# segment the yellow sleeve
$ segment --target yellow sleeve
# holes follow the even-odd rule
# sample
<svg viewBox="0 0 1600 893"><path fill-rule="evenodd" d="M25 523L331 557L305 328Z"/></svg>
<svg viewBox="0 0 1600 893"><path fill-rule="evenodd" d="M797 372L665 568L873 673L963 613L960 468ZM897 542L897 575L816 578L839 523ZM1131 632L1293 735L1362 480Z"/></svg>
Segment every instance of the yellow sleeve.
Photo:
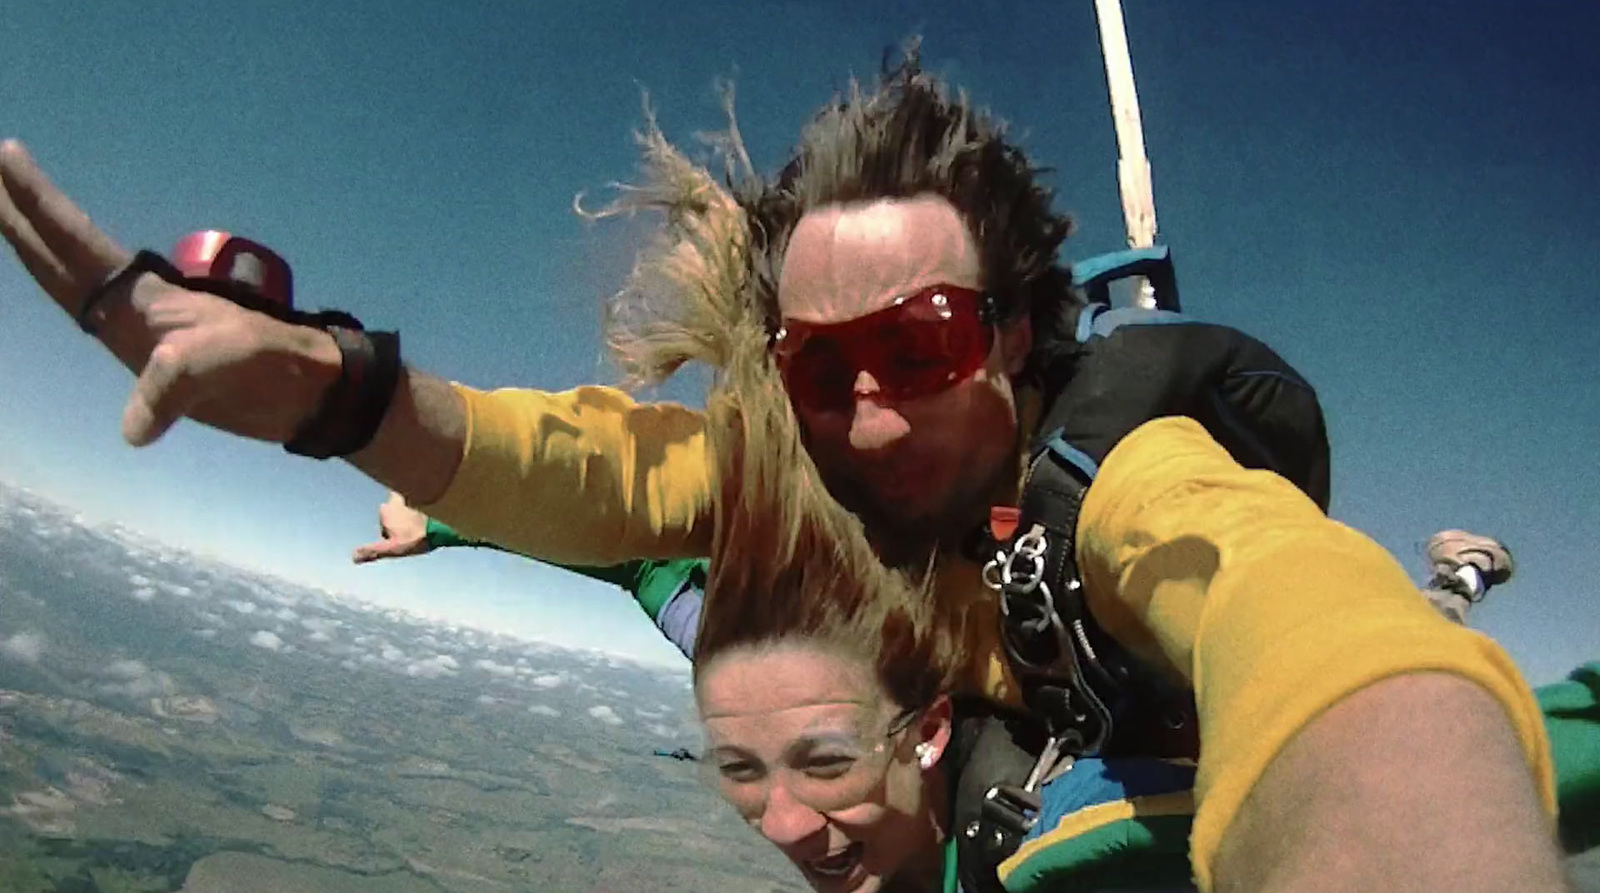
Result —
<svg viewBox="0 0 1600 893"><path fill-rule="evenodd" d="M1079 559L1091 610L1114 637L1192 683L1197 694L1202 739L1191 856L1200 889L1212 889L1211 865L1224 832L1256 780L1283 746L1322 711L1346 696L1387 676L1416 671L1454 672L1480 685L1502 704L1513 724L1550 816L1555 816L1555 790L1549 746L1536 699L1506 653L1489 638L1446 621L1424 601L1395 559L1369 538L1328 518L1292 484L1269 472L1244 470L1193 420L1169 417L1144 424L1111 452L1088 492L1079 521Z"/></svg>
<svg viewBox="0 0 1600 893"><path fill-rule="evenodd" d="M529 556L565 564L601 566L639 558L698 557L709 552L711 527L709 466L703 414L673 403L640 404L617 389L592 386L556 393L525 389L481 391L454 384L467 412L464 458L444 495L434 503L416 507L473 539L484 539Z"/></svg>

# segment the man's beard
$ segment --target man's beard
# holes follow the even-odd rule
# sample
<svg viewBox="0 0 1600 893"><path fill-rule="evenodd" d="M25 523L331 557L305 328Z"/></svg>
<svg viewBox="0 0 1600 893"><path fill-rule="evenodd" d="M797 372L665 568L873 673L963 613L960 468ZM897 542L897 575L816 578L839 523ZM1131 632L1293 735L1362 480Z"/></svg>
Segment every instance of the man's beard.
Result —
<svg viewBox="0 0 1600 893"><path fill-rule="evenodd" d="M886 566L916 572L926 571L937 554L963 542L976 527L984 523L989 507L987 499L1001 488L1007 468L1003 467L981 486L964 487L938 503L933 509L914 517L896 516L884 511L869 488L852 481L832 482L824 474L824 481L830 493L841 505L861 519L869 542Z"/></svg>

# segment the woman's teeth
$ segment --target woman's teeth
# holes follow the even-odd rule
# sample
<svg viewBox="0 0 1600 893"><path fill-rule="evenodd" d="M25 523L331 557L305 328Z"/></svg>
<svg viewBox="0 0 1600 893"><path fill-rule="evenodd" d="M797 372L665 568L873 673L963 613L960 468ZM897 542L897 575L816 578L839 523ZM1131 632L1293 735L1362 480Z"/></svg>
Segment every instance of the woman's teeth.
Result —
<svg viewBox="0 0 1600 893"><path fill-rule="evenodd" d="M808 867L817 874L828 877L841 877L847 874L858 861L862 844L858 842L850 845L838 852L822 858L809 861Z"/></svg>

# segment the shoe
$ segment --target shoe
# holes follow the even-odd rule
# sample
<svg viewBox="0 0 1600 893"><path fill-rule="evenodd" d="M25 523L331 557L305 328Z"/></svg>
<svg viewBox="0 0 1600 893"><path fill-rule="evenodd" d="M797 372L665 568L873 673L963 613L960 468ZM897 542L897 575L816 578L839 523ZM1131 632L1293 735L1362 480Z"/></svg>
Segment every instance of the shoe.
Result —
<svg viewBox="0 0 1600 893"><path fill-rule="evenodd" d="M1492 538L1452 529L1438 532L1429 539L1427 546L1427 556L1433 568L1435 582L1457 591L1463 584L1472 592L1463 594L1475 601L1483 596L1490 587L1507 582L1513 574L1515 565L1511 552L1504 544ZM1473 585L1472 577L1477 577L1480 585ZM1468 567L1474 568L1476 573L1463 570Z"/></svg>

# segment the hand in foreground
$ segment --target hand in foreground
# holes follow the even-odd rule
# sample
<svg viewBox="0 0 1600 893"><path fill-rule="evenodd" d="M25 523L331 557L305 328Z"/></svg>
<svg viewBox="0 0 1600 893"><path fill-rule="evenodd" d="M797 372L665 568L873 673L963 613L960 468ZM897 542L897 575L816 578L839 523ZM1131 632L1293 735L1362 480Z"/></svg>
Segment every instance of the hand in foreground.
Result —
<svg viewBox="0 0 1600 893"><path fill-rule="evenodd" d="M271 442L287 442L320 405L324 392L340 373L339 349L325 332L286 324L211 294L182 289L146 272L107 295L93 313L101 341L138 378L122 418L123 437L136 447L152 443L184 416L230 433ZM76 316L86 296L132 258L130 253L97 228L87 215L51 183L18 141L0 143L0 231L37 282L69 316Z"/></svg>
<svg viewBox="0 0 1600 893"><path fill-rule="evenodd" d="M377 541L358 547L352 555L353 563L360 564L386 559L408 557L432 552L433 547L426 537L427 518L425 514L408 506L400 494L392 492L388 500L378 508L381 538Z"/></svg>

